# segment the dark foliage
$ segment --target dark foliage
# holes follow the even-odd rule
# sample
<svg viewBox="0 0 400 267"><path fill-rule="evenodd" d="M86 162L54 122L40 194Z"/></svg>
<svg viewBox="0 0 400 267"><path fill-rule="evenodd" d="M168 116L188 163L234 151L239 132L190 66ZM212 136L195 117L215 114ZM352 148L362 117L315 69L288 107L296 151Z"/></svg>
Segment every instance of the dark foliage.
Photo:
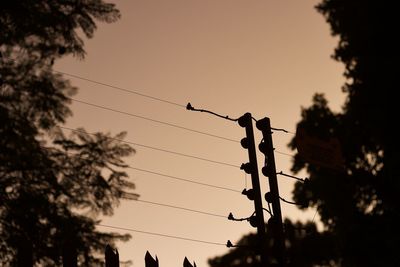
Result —
<svg viewBox="0 0 400 267"><path fill-rule="evenodd" d="M120 142L125 133L113 137L108 134L99 133L92 135L80 131L66 137L57 125L63 124L71 114L69 97L78 90L60 75L52 71L52 63L57 59L68 54L72 54L82 58L84 55L83 42L77 33L80 29L88 38L92 37L96 27L95 20L112 22L119 18L119 12L115 7L100 0L74 1L13 1L8 0L0 2L0 99L0 252L0 266L25 266L30 263L45 266L60 266L64 253L76 253L79 266L99 266L106 243L113 244L117 240L127 240L129 235L99 232L96 228L98 215L110 215L124 193L134 188L123 169L127 166L121 158L131 155L134 151L131 147Z"/></svg>
<svg viewBox="0 0 400 267"><path fill-rule="evenodd" d="M327 233L319 233L316 229L314 223L293 223L289 220L284 221L285 230L286 258L288 267L332 266L331 259L335 257L336 250L334 248L333 238ZM209 260L210 267L261 267L260 257L257 244L258 238L256 234L247 234L238 241L238 247L234 248L227 254ZM267 231L267 252L270 264L276 263L274 256L272 231ZM326 250L327 247L333 248L330 250ZM270 228L266 224L267 229Z"/></svg>
<svg viewBox="0 0 400 267"><path fill-rule="evenodd" d="M296 201L308 204L317 208L328 233L334 235L339 253L335 263L341 266L398 266L400 262L397 256L396 246L400 241L400 233L396 224L399 218L399 202L397 198L400 187L399 175L394 164L396 159L395 152L399 147L399 142L390 129L393 107L391 103L395 96L387 77L388 47L386 47L384 33L388 25L381 4L355 0L351 1L325 0L316 8L324 15L331 26L332 33L340 37L339 43L333 57L337 60L344 63L346 67L344 75L348 79L342 90L348 95L341 113L333 113L322 95L315 95L313 106L303 109L300 124L310 133L323 138L335 137L339 139L345 162L345 170L341 172L304 162L298 154L292 169L296 172L304 168L310 173L310 182L308 188L298 182L293 193ZM290 145L295 150L296 144L294 139Z"/></svg>

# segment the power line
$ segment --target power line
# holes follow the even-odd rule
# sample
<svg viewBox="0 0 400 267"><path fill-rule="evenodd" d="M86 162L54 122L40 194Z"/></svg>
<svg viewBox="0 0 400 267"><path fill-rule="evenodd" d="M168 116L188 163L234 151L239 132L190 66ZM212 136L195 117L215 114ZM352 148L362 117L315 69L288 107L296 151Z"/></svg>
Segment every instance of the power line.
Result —
<svg viewBox="0 0 400 267"><path fill-rule="evenodd" d="M68 73L54 69L51 71L61 74L78 79L93 83L104 86L122 91L129 93L138 95L147 98L169 104L177 106L186 108L188 110L203 112L209 113L218 117L232 121L238 121L238 118L233 119L228 116L223 116L214 112L202 109L195 109L189 102L186 106L175 102L156 97L141 93L136 90L131 90L121 87L101 82L73 74ZM272 130L279 131L295 135L295 133L282 128L271 128ZM221 138L226 139L231 141L238 142L237 140L233 140L228 138ZM80 101L70 98L73 100L78 102ZM253 120L257 121L258 120L252 117ZM85 103L83 101L80 102ZM214 136L217 137L219 136Z"/></svg>
<svg viewBox="0 0 400 267"><path fill-rule="evenodd" d="M236 193L241 193L241 191L239 190L234 189L215 185L196 181L175 176L171 175L169 175L157 172L139 168L135 167L127 166L127 168L151 174L160 176L171 179L180 181L194 184L213 188L217 189L224 190ZM50 150L51 148L43 146L41 146L42 148ZM77 155L77 154L67 151L66 152L73 155Z"/></svg>
<svg viewBox="0 0 400 267"><path fill-rule="evenodd" d="M300 181L304 182L308 180L308 178L300 178L292 175L286 174L281 171L275 174L280 175L287 177Z"/></svg>
<svg viewBox="0 0 400 267"><path fill-rule="evenodd" d="M172 205L150 201L138 199L139 195L130 193L123 192L125 193L121 196L121 198L135 200L135 201L154 205L178 209L191 212L207 215L216 217L227 218L227 216L208 212L196 210L194 209L186 208ZM212 187L216 187L215 188L228 190L236 192L240 192L240 191L227 188L220 187L207 184L199 183L198 184L205 185ZM131 167L127 167L137 170L139 170L147 172L154 174L165 176L165 175L136 168ZM179 178L177 179L182 180L184 180L188 182L198 183L196 182ZM45 149L49 149L49 148L41 146ZM176 177L170 176L172 177L176 179Z"/></svg>
<svg viewBox="0 0 400 267"><path fill-rule="evenodd" d="M142 116L135 114L122 111L107 107L76 99L72 98L68 98L73 101L105 110L106 110L130 116L157 123L184 130L204 135L229 141L237 143L241 143L239 141L221 136L220 136L205 132L196 130L189 128L170 123L157 120Z"/></svg>
<svg viewBox="0 0 400 267"><path fill-rule="evenodd" d="M240 143L240 141L233 139L213 134L181 126L175 124L157 120L146 117L139 115L122 111L103 106L80 100L72 98L69 98L70 100L87 105L106 110L126 115L134 117L153 122L165 125L184 130L204 135L220 139L237 143ZM287 156L292 157L294 157L294 155L282 152L278 150L275 150L276 153ZM292 133L285 130L283 131L290 133Z"/></svg>
<svg viewBox="0 0 400 267"><path fill-rule="evenodd" d="M233 121L235 122L239 120L238 118L234 119L233 119L228 116L224 116L208 110L203 109L199 109L195 108L190 104L192 103L188 103L186 107L187 110L194 111L203 112L211 114L220 118L227 119L225 120Z"/></svg>
<svg viewBox="0 0 400 267"><path fill-rule="evenodd" d="M314 223L315 218L318 211L317 207L316 210L314 214L312 219L312 223Z"/></svg>
<svg viewBox="0 0 400 267"><path fill-rule="evenodd" d="M206 215L223 218L227 219L227 216L222 215L213 213L196 210L182 207L166 204L150 201L143 200L137 199L136 201L149 204L165 207L177 209L201 214Z"/></svg>
<svg viewBox="0 0 400 267"><path fill-rule="evenodd" d="M163 149L146 145L123 140L118 138L106 137L107 138L111 140L115 140L121 142L138 146L154 150L172 154L177 155L184 157L191 158L216 164L223 165L231 167L237 168L240 166L229 163L213 160L205 158L187 154L182 153L174 151ZM80 130L78 130L63 126L58 126L59 128L67 130L74 132L87 134L96 136L95 135L95 134Z"/></svg>
<svg viewBox="0 0 400 267"><path fill-rule="evenodd" d="M122 91L132 94L138 95L147 98L158 101L176 106L185 108L186 106L175 102L163 99L145 94L141 93L137 91L131 90L117 86L97 81L83 77L73 74L71 74L57 70L53 69L54 72L85 81L104 86Z"/></svg>
<svg viewBox="0 0 400 267"><path fill-rule="evenodd" d="M229 117L228 115L224 116L212 111L207 110L203 109L199 109L195 108L190 104L192 103L188 103L186 107L187 110L194 111L203 112L211 114L220 118L235 122L239 121L240 118L238 118L234 119ZM282 128L275 128L271 127L271 130L284 132L285 133L296 134L292 132ZM256 122L258 121L256 118L252 117L250 118Z"/></svg>
<svg viewBox="0 0 400 267"><path fill-rule="evenodd" d="M295 156L291 154L285 153L278 150L274 150L274 152L277 152L275 153L283 155L294 158Z"/></svg>
<svg viewBox="0 0 400 267"><path fill-rule="evenodd" d="M240 193L241 191L229 188L223 187L205 183L195 181L187 179L161 173L143 169L134 167L127 167L134 170L135 170L152 174L168 178L189 183L197 184L198 185L210 187L218 189L225 190L237 193Z"/></svg>
<svg viewBox="0 0 400 267"><path fill-rule="evenodd" d="M274 131L278 131L283 132L287 134L290 134L295 135L295 133L291 131L287 130L283 128L275 128L271 127L271 130Z"/></svg>
<svg viewBox="0 0 400 267"><path fill-rule="evenodd" d="M279 199L284 202L289 204L296 205L300 205L298 203L290 201L288 201L283 198L279 196Z"/></svg>
<svg viewBox="0 0 400 267"><path fill-rule="evenodd" d="M213 242L201 240L190 238L183 237L158 233L151 232L147 231L140 230L129 228L119 227L101 224L97 224L98 226L110 228L114 229L127 231L145 234L149 235L158 236L176 239L194 242L207 244L223 246L225 246L227 245L223 243Z"/></svg>
<svg viewBox="0 0 400 267"><path fill-rule="evenodd" d="M188 179L183 178L171 175L169 175L157 172L139 168L135 167L127 166L127 168L143 172L168 178L180 181L194 184L204 186L222 190L224 190L237 193L241 193L241 191L239 190L234 189L220 186L215 185L201 182L195 181ZM75 153L70 152L66 151L66 152L71 154L76 155ZM46 149L50 149L50 148L42 146L42 148Z"/></svg>

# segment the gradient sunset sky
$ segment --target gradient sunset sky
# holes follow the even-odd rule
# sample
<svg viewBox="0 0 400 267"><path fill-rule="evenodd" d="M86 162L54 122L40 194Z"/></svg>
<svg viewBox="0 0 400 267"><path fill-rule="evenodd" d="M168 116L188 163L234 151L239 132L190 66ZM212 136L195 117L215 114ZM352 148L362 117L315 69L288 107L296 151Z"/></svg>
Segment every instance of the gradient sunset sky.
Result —
<svg viewBox="0 0 400 267"><path fill-rule="evenodd" d="M293 132L300 117L301 106L308 106L315 91L325 93L333 110L339 110L345 98L340 89L343 83L343 66L329 58L338 40L331 37L329 27L322 16L313 8L319 1L313 0L129 0L114 0L122 15L121 21L111 24L100 24L94 38L86 41L87 56L83 61L70 57L55 64L56 70L176 103L170 104L68 76L74 86L80 87L74 99L239 141L246 133L238 124L206 114L187 111L184 107L190 101L194 107L206 109L236 118L250 111L255 118L269 117L273 127L284 128ZM250 177L246 178L238 166L248 161L247 153L239 143L203 135L80 103L75 101L71 107L74 113L66 125L72 128L83 127L89 132L109 132L113 134L127 130L127 141L231 164L235 167L203 161L133 145L137 153L125 161L132 167L241 191L244 187L251 188ZM123 201L112 217L103 219L101 224L225 244L228 239L235 243L242 235L255 230L246 222L232 222L224 218L169 208L136 201ZM136 185L141 200L182 207L226 216L231 212L238 217L247 217L253 213L253 203L239 193L184 182L128 168L129 177ZM159 258L161 267L181 266L185 256L201 267L206 267L208 258L225 253L229 250L222 245L205 244L131 232L132 238L129 242L119 244L120 259L133 261L133 266L143 266L146 249ZM277 132L273 136L276 153L277 170L290 173L291 157L281 153L294 154L286 147L293 135ZM295 220L312 220L315 210L304 212L291 205L281 203L283 216ZM290 200L294 181L278 176L280 193L283 198ZM267 190L267 179L260 174L263 193ZM98 228L105 231L117 231L103 227ZM260 154L259 168L263 160ZM261 140L258 134L256 144Z"/></svg>

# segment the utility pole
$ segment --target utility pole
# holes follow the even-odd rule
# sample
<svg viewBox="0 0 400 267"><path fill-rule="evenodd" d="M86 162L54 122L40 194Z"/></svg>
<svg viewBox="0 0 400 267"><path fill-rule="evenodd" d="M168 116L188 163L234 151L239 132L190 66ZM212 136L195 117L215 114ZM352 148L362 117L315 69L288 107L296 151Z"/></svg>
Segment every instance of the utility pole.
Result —
<svg viewBox="0 0 400 267"><path fill-rule="evenodd" d="M246 113L237 120L240 126L245 128L246 132L246 137L241 140L242 147L248 150L249 162L244 164L240 167L247 173L251 175L252 185L252 190L251 196L247 195L250 199L253 198L255 209L255 214L250 218L250 222L252 226L257 228L257 234L259 242L257 247L261 250L259 251L261 258L261 265L264 267L268 266L268 257L266 253L266 236L261 194L256 153L254 138L254 134L252 122L252 117L250 113Z"/></svg>
<svg viewBox="0 0 400 267"><path fill-rule="evenodd" d="M249 199L254 201L255 211L255 215L247 218L252 226L257 228L257 234L259 242L261 261L262 267L272 266L286 267L285 252L285 244L281 209L277 178L272 137L272 129L270 123L270 119L266 117L256 122L256 128L262 132L263 139L259 146L260 151L265 155L265 163L262 169L263 176L268 176L270 192L265 193L265 198L267 202L272 204L272 212L269 211L272 217L268 220L268 230L271 231L273 238L273 249L275 253L276 263L268 260L267 249L266 231L264 223L263 210L261 199L261 193L257 162L256 152L254 138L254 133L252 123L252 117L250 113L246 113L238 119L233 119L228 116L224 116L208 110L194 108L189 102L186 108L192 111L205 112L230 121L238 121L239 125L246 129L246 138L241 139L241 144L243 148L248 149L249 162L241 165L241 169L251 175L252 183L252 189L241 192L246 195ZM244 219L235 219L230 212L228 219L238 221ZM234 247L228 239L227 247Z"/></svg>
<svg viewBox="0 0 400 267"><path fill-rule="evenodd" d="M265 198L267 202L272 204L272 209L273 217L269 220L268 225L273 233L274 241L274 249L276 252L276 257L278 262L278 266L282 267L286 265L285 258L285 246L283 228L282 216L280 204L280 199L278 187L276 167L275 164L274 151L272 137L272 131L269 118L266 117L262 119L257 121L256 126L262 133L263 139L259 146L260 151L265 155L265 166L261 169L264 176L268 177L270 192L265 193Z"/></svg>

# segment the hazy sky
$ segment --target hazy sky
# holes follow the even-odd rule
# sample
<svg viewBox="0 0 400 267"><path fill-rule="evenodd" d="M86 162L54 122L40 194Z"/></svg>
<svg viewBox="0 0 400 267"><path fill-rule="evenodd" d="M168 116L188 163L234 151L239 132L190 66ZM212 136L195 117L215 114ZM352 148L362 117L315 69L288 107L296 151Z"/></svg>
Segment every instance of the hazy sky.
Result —
<svg viewBox="0 0 400 267"><path fill-rule="evenodd" d="M293 131L300 118L301 106L308 106L315 91L325 93L334 109L338 110L344 101L340 88L344 81L342 77L343 67L330 58L337 41L330 36L329 27L313 7L318 0L173 0L115 1L122 14L122 19L115 24L100 24L94 39L86 41L87 56L83 62L70 57L55 64L57 70L177 103L184 106L190 101L194 107L207 109L233 117L239 117L249 111L257 118L269 117L273 126ZM67 123L68 127L83 127L90 132L100 131L114 134L127 130L127 141L227 163L238 166L247 161L247 151L241 148L240 144L171 127L75 102L72 106L74 115ZM141 202L123 201L112 217L103 219L103 224L224 244L229 239L234 243L244 234L255 230L246 222L231 222L224 218L158 206ZM113 109L237 140L245 136L244 129L237 124L202 113L189 112L183 107L160 102L71 77L72 83L81 89L74 98ZM253 203L239 193L187 183L129 168L130 178L136 185L141 200L188 208L225 216L231 211L238 217L247 217L253 213ZM133 145L137 153L126 161L132 167L229 188L240 191L246 186L245 175L239 168L184 157ZM119 246L121 260L132 260L135 266L143 266L146 249L159 257L161 267L182 266L184 256L204 267L208 258L228 252L225 246L198 243L132 232L132 240ZM302 212L290 205L281 203L283 216L296 220L311 220L315 211ZM286 146L293 135L275 132L273 136L276 151L293 154ZM290 201L294 182L279 176L280 195ZM277 170L289 173L291 157L276 153ZM260 175L263 191L267 191L267 179ZM250 176L246 185L250 188ZM113 229L100 228L106 232ZM261 140L258 134L256 144Z"/></svg>

